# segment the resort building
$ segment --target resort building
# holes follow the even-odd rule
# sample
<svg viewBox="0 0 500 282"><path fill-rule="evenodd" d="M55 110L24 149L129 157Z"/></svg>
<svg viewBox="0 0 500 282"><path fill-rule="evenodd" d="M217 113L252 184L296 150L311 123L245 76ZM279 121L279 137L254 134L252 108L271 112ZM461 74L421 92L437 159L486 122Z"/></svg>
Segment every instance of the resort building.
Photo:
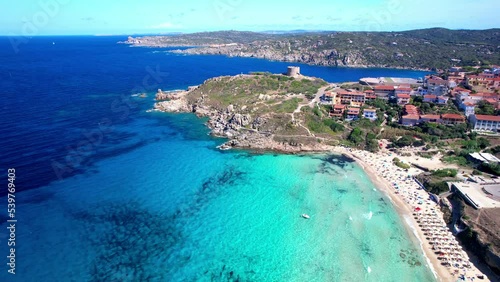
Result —
<svg viewBox="0 0 500 282"><path fill-rule="evenodd" d="M500 129L500 116L482 115L471 115L470 119L473 125L473 129L479 131L483 131L498 132Z"/></svg>
<svg viewBox="0 0 500 282"><path fill-rule="evenodd" d="M459 124L465 123L465 117L459 114L442 114L441 117L441 123L446 125L450 125Z"/></svg>
<svg viewBox="0 0 500 282"><path fill-rule="evenodd" d="M410 94L396 94L397 100L397 104L400 105L405 105L409 103L411 98Z"/></svg>
<svg viewBox="0 0 500 282"><path fill-rule="evenodd" d="M349 107L347 110L347 116L346 120L357 120L360 112L360 108L356 107Z"/></svg>
<svg viewBox="0 0 500 282"><path fill-rule="evenodd" d="M365 102L365 94L363 93L358 92L342 91L338 91L336 95L335 102L336 100L335 104L339 104L355 106L362 106Z"/></svg>
<svg viewBox="0 0 500 282"><path fill-rule="evenodd" d="M377 114L376 109L370 108L368 108L363 110L363 117L371 120L372 121L376 120L377 118Z"/></svg>

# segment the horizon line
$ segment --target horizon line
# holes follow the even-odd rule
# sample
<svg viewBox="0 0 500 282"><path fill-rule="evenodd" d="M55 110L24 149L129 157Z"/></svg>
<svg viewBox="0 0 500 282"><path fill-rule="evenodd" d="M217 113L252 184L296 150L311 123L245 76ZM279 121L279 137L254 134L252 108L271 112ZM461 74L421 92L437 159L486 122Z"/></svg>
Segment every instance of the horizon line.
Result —
<svg viewBox="0 0 500 282"><path fill-rule="evenodd" d="M500 29L500 27L496 27L480 29L476 29L458 28L454 29L442 27L432 27L428 28L421 28L402 30L367 31L355 30L346 30L314 29L269 29L257 31L238 29L226 29L203 31L175 31L153 32L134 32L126 33L104 34L94 34L90 33L74 34L44 34L28 35L30 36L19 34L0 34L0 37L35 37L58 36L110 36L145 35L160 35L183 34L208 33L215 32L225 32L229 31L238 32L266 33L275 32L287 32L291 33L295 32L304 33L321 33L325 32L350 33L382 33L405 32L423 30L442 29L452 31L484 31Z"/></svg>

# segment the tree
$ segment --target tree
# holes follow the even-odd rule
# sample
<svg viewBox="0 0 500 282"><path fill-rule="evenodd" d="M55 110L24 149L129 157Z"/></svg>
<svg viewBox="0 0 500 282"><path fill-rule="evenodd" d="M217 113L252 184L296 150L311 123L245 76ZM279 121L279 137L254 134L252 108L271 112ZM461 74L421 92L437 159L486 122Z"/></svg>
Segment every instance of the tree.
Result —
<svg viewBox="0 0 500 282"><path fill-rule="evenodd" d="M412 137L408 136L404 136L400 138L395 142L393 144L397 147L404 147L412 145L414 140Z"/></svg>
<svg viewBox="0 0 500 282"><path fill-rule="evenodd" d="M482 100L480 101L479 101L475 110L476 115L477 114L488 115L494 115L495 113L495 107L491 104L483 100Z"/></svg>
<svg viewBox="0 0 500 282"><path fill-rule="evenodd" d="M491 145L489 141L485 138L483 137L481 137L477 139L477 146L478 144L479 148L484 149L490 146Z"/></svg>
<svg viewBox="0 0 500 282"><path fill-rule="evenodd" d="M413 102L414 104L417 103L421 104L423 101L423 97L421 96L416 96L413 98Z"/></svg>
<svg viewBox="0 0 500 282"><path fill-rule="evenodd" d="M343 125L335 122L334 122L330 124L330 127L332 131L337 132L343 132L345 128Z"/></svg>
<svg viewBox="0 0 500 282"><path fill-rule="evenodd" d="M363 135L363 131L360 128L356 127L351 132L348 138L348 140L355 144L355 145L359 145L363 143L364 141L362 135Z"/></svg>
<svg viewBox="0 0 500 282"><path fill-rule="evenodd" d="M420 108L423 113L425 114L430 112L431 111L431 107L429 103L424 103L420 106L422 107Z"/></svg>

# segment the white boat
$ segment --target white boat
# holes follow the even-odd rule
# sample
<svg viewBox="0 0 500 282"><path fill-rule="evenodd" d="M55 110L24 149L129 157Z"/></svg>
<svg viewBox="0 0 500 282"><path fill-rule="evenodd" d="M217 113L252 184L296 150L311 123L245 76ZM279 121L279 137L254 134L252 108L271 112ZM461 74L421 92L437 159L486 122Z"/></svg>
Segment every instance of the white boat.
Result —
<svg viewBox="0 0 500 282"><path fill-rule="evenodd" d="M303 214L300 216L306 219L309 219L311 217L307 214Z"/></svg>

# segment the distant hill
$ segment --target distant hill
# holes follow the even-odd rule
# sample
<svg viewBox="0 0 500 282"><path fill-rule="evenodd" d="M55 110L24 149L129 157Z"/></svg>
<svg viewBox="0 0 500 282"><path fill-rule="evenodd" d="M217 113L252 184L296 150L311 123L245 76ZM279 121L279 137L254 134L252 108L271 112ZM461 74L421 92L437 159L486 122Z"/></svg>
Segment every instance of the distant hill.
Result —
<svg viewBox="0 0 500 282"><path fill-rule="evenodd" d="M455 65L460 66L500 64L500 29L478 30L450 30L442 28L433 28L418 30L395 32L307 32L298 31L290 33L265 33L234 31L207 32L166 36L151 36L130 38L126 43L138 46L160 46L164 47L179 46L198 46L184 50L180 50L176 52L191 54L224 54L230 56L255 57L281 61L299 62L318 65L337 66L370 67L387 67L425 69L443 69Z"/></svg>

